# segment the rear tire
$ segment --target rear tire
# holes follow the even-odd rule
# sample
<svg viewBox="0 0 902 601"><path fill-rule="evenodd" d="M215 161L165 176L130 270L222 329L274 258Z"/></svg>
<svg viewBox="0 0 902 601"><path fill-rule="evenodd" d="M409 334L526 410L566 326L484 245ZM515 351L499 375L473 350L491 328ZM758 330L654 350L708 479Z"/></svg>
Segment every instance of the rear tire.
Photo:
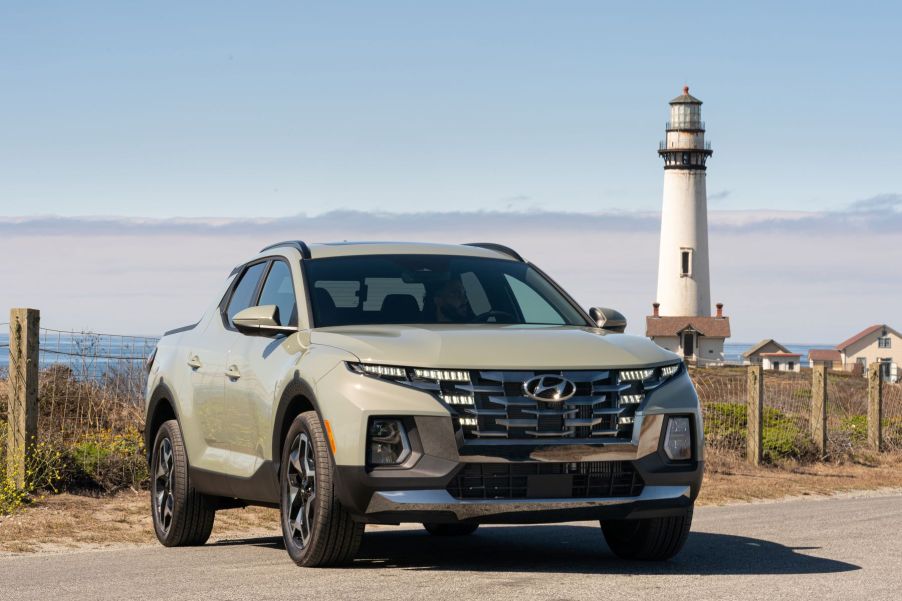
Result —
<svg viewBox="0 0 902 601"><path fill-rule="evenodd" d="M163 545L169 547L202 545L208 540L213 527L215 516L215 504L210 498L194 489L189 476L187 454L178 422L174 420L168 420L161 425L155 437L151 462L151 477L150 494L153 523L156 536Z"/></svg>
<svg viewBox="0 0 902 601"><path fill-rule="evenodd" d="M296 417L288 431L284 443L280 468L280 505L281 523L286 550L298 566L309 567L337 565L351 563L359 547L366 525L354 521L336 498L333 483L333 468L329 448L320 419L314 411L308 411Z"/></svg>
<svg viewBox="0 0 902 601"><path fill-rule="evenodd" d="M429 523L424 523L423 526L431 535L446 537L463 536L471 534L475 532L480 524L469 524L465 523L457 524Z"/></svg>
<svg viewBox="0 0 902 601"><path fill-rule="evenodd" d="M631 560L662 561L672 558L683 548L690 531L693 511L691 507L685 516L652 518L633 520L614 520L601 523L602 532L609 547L619 558Z"/></svg>

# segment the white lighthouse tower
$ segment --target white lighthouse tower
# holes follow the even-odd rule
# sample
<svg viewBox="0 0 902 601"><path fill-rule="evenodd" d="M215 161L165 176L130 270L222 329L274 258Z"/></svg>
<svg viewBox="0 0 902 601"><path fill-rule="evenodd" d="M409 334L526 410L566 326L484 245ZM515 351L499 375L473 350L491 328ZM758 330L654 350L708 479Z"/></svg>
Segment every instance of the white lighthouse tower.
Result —
<svg viewBox="0 0 902 601"><path fill-rule="evenodd" d="M664 185L656 303L647 323L647 334L660 344L693 360L714 362L723 360L723 341L729 334L729 320L723 316L722 305L718 305L716 317L711 316L706 184L706 161L712 154L710 143L705 141L705 123L701 119L701 101L690 95L687 85L682 94L670 101L670 119L666 126L666 138L660 144L658 153L664 160Z"/></svg>
<svg viewBox="0 0 902 601"><path fill-rule="evenodd" d="M670 119L666 127L666 138L660 145L658 153L664 160L664 188L658 273L657 296L661 315L682 316L710 316L711 310L708 246L706 182L706 161L712 153L709 143L705 143L705 126L701 118L701 101L688 94L688 86L683 88L683 94L670 101Z"/></svg>

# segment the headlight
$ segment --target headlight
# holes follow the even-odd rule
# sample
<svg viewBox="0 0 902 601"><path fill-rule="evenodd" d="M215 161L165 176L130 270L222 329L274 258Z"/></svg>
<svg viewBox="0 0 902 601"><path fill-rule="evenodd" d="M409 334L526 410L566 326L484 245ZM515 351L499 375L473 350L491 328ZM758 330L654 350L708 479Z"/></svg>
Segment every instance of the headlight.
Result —
<svg viewBox="0 0 902 601"><path fill-rule="evenodd" d="M633 382L642 383L644 388L648 390L656 388L668 380L679 372L681 364L678 363L655 368L626 369L619 372L620 382Z"/></svg>
<svg viewBox="0 0 902 601"><path fill-rule="evenodd" d="M403 423L399 419L379 418L373 418L370 423L368 435L368 447L369 463L373 465L395 465L403 463L409 456L411 452L409 443Z"/></svg>
<svg viewBox="0 0 902 601"><path fill-rule="evenodd" d="M689 417L668 417L667 428L664 444L664 451L668 458L673 461L683 461L691 459L692 455L691 425Z"/></svg>

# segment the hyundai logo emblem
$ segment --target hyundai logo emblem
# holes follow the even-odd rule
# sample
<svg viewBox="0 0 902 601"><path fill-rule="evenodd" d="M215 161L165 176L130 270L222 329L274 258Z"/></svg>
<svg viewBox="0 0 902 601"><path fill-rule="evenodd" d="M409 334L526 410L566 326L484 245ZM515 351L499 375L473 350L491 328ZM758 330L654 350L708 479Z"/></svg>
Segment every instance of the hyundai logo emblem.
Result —
<svg viewBox="0 0 902 601"><path fill-rule="evenodd" d="M535 400L549 402L561 402L573 397L576 391L576 387L574 383L567 379L560 376L552 375L540 375L527 380L523 385L524 394L529 398Z"/></svg>

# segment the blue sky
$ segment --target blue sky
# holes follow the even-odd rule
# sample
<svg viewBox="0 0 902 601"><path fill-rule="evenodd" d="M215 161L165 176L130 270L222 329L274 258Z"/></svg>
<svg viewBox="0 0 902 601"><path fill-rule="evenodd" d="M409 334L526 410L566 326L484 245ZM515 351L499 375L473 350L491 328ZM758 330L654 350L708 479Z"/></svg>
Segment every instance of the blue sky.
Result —
<svg viewBox="0 0 902 601"><path fill-rule="evenodd" d="M22 258L0 263L0 311L9 306L37 306L50 326L149 335L196 319L233 265L275 238L489 240L512 244L549 271L582 302L623 308L637 334L655 296L658 215L664 171L656 152L668 115L668 102L687 83L702 106L715 153L708 170L713 301L726 303L736 341L836 342L871 324L886 322L900 328L902 244L902 121L899 117L902 4L889 2L836 5L819 2L690 3L518 2L22 2L6 0L0 8L0 255Z"/></svg>
<svg viewBox="0 0 902 601"><path fill-rule="evenodd" d="M153 2L4 2L0 22L0 73L3 89L0 153L0 215L275 216L341 209L406 211L494 209L594 211L658 209L662 167L655 151L667 116L667 103L686 82L701 100L715 152L708 176L713 208L839 209L857 200L899 191L900 123L897 108L902 92L899 4L858 2L837 7L816 3L390 2Z"/></svg>

